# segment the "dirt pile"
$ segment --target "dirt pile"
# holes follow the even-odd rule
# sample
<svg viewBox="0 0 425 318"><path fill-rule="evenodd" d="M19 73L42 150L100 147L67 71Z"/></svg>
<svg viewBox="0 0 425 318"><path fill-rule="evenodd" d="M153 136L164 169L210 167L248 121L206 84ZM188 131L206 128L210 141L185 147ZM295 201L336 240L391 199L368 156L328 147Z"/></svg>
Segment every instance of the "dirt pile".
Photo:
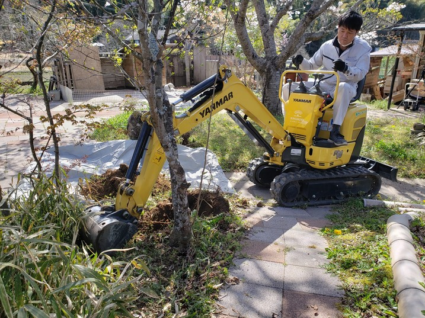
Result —
<svg viewBox="0 0 425 318"><path fill-rule="evenodd" d="M124 181L128 168L126 164L121 164L119 169L110 169L100 176L92 176L85 184L81 184L81 194L96 200L100 200L116 196L120 183ZM188 190L188 202L190 211L197 210L199 216L207 217L229 212L230 208L228 200L219 192L214 192L195 190ZM153 208L145 210L141 218L141 223L153 225L154 229L159 229L169 224L174 219L173 207L171 198L158 202ZM162 173L156 182L152 191L152 196L156 197L171 190L171 184L169 179Z"/></svg>
<svg viewBox="0 0 425 318"><path fill-rule="evenodd" d="M83 196L89 197L95 200L101 200L106 198L115 197L117 193L119 186L122 182L126 180L126 174L129 167L125 164L121 164L119 169L108 169L104 174L100 175L93 175L90 179L86 180L86 184L80 184L81 191L80 191ZM163 173L158 178L156 183L152 192L152 196L156 196L161 193L164 193L171 190L171 185L169 181ZM135 182L135 179L131 182Z"/></svg>
<svg viewBox="0 0 425 318"><path fill-rule="evenodd" d="M118 190L119 184L123 181L125 181L125 176L129 166L121 163L119 169L109 169L103 174L99 176L94 174L85 184L80 184L81 189L80 193L84 196L89 197L95 200L101 200L106 198L115 196Z"/></svg>
<svg viewBox="0 0 425 318"><path fill-rule="evenodd" d="M197 210L198 212L198 216L205 217L215 216L221 213L228 213L230 210L230 206L228 200L219 192L214 192L202 191L198 190L188 190L188 203L190 211ZM153 208L144 212L140 222L143 223L152 225L154 229L160 229L169 224L173 220L174 216L173 207L171 199L160 202ZM198 200L199 202L199 209L198 206Z"/></svg>

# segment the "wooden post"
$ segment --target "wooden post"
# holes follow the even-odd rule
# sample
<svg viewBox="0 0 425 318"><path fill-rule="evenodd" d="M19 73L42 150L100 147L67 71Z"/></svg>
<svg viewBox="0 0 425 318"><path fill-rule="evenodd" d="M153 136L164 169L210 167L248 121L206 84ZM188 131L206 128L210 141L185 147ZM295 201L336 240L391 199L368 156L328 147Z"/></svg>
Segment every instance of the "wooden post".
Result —
<svg viewBox="0 0 425 318"><path fill-rule="evenodd" d="M376 85L372 87L373 91L373 94L376 100L382 100L382 98L380 90L379 85Z"/></svg>
<svg viewBox="0 0 425 318"><path fill-rule="evenodd" d="M402 31L400 34L400 38L397 53L397 55L394 67L392 80L391 82L391 86L388 99L388 109L390 109L393 92L394 85L397 73L397 70L399 62L399 57L401 52L402 42L404 36L404 32Z"/></svg>
<svg viewBox="0 0 425 318"><path fill-rule="evenodd" d="M191 40L186 40L185 43L185 67L186 83L186 87L188 87L191 85L190 74L190 69L191 63L190 56L191 44Z"/></svg>

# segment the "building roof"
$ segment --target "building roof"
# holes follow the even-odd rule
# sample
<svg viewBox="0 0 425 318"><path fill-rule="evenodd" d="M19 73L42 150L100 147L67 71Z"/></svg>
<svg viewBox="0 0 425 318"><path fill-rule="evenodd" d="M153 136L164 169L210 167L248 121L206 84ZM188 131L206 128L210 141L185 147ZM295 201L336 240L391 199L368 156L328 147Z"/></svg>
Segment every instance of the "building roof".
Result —
<svg viewBox="0 0 425 318"><path fill-rule="evenodd" d="M416 31L425 30L425 23L417 23L415 24L405 25L399 26L392 28L392 30L397 31Z"/></svg>
<svg viewBox="0 0 425 318"><path fill-rule="evenodd" d="M371 53L370 55L373 57L394 56L397 55L398 49L398 45L394 45L386 47ZM417 54L418 46L417 44L404 44L401 48L400 56L401 55L413 55Z"/></svg>

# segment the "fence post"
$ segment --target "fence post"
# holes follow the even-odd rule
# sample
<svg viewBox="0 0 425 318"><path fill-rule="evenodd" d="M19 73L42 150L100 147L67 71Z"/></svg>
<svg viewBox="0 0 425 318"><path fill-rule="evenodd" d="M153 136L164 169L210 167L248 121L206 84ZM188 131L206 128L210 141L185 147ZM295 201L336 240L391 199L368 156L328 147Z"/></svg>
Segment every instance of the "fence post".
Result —
<svg viewBox="0 0 425 318"><path fill-rule="evenodd" d="M206 64L205 62L206 68L206 78L207 78L217 73L218 65L218 60L206 60Z"/></svg>

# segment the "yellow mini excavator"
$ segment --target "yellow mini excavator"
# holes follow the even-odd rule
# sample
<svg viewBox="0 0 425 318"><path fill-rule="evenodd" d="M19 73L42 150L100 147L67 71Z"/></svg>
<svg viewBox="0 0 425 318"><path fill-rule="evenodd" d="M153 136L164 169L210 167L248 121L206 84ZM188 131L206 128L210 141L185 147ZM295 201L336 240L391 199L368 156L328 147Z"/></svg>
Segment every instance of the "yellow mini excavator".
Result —
<svg viewBox="0 0 425 318"><path fill-rule="evenodd" d="M315 81L313 87L308 91L301 81L298 89L291 93L288 100L281 99L285 106L285 115L283 127L278 121L248 88L226 67L222 66L217 73L181 95L173 106L183 102L193 101L192 107L183 113L174 117L175 136L181 135L188 132L205 120L221 111L225 111L246 133L256 144L265 148L263 157L252 160L247 169L247 177L257 186L269 188L274 199L282 206L315 205L338 203L353 197L373 197L379 192L381 184L381 176L396 181L397 169L360 156L365 129L367 109L365 105L355 104L350 105L341 130L347 141L347 145L337 146L328 139L332 124L332 106L334 101L321 91L320 84L327 76L336 76L339 84L338 73L329 71L289 71L308 74ZM86 209L86 240L93 243L95 250L99 252L122 247L137 231L137 218L141 214L166 159L164 152L154 131L148 113L142 116L143 125L130 163L125 182L120 185L114 206L105 207L95 206ZM253 123L265 130L271 137L269 142L258 132ZM282 74L280 85L281 89L288 72ZM134 185L129 182L137 175ZM338 95L337 88L333 95Z"/></svg>

